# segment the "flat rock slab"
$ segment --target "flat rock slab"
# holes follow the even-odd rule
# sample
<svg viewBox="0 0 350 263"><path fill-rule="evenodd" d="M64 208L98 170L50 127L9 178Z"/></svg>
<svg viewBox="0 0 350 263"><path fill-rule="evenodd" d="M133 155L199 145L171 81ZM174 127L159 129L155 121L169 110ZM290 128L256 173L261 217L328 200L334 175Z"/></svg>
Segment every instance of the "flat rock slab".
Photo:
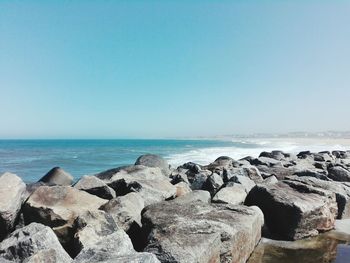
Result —
<svg viewBox="0 0 350 263"><path fill-rule="evenodd" d="M26 186L20 178L14 174L10 173L5 173L0 176L0 240L2 240L13 228L22 204L25 198Z"/></svg>
<svg viewBox="0 0 350 263"><path fill-rule="evenodd" d="M293 182L285 180L275 184L265 185L257 185L251 190L246 199L245 204L258 206L264 213L266 225L274 238L285 240L294 240L316 235L320 232L329 230L333 228L338 211L335 194L329 191L303 184L299 182Z"/></svg>
<svg viewBox="0 0 350 263"><path fill-rule="evenodd" d="M143 228L148 237L148 242L144 251L154 253L161 262L196 262L200 263L217 262L227 262L244 263L249 257L261 237L261 228L263 224L263 213L256 207L251 207L227 205L213 205L199 201L189 203L183 202L178 202L175 200L168 202L164 202L146 207L143 214L142 219Z"/></svg>

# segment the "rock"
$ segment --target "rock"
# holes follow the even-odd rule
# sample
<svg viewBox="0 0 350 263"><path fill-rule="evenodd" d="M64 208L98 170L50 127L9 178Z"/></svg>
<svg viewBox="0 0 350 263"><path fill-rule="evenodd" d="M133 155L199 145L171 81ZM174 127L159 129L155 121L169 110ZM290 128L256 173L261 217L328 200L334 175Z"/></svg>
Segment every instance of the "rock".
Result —
<svg viewBox="0 0 350 263"><path fill-rule="evenodd" d="M159 168L154 167L148 167L140 165L134 165L136 166L131 166L108 170L96 175L99 178L116 191L116 196L124 195L130 192L138 192L143 199L146 205L156 203L165 200L174 198L176 195L176 187L169 182L169 178L164 176Z"/></svg>
<svg viewBox="0 0 350 263"><path fill-rule="evenodd" d="M136 159L135 165L141 165L149 167L156 167L161 169L162 173L166 176L168 176L170 173L170 166L166 160L161 157L157 155L151 154L148 154L140 156L137 160Z"/></svg>
<svg viewBox="0 0 350 263"><path fill-rule="evenodd" d="M194 177L189 180L191 184L190 186L192 190L198 190L203 189L203 187L206 182L208 178L211 173L205 173L201 172L199 173L194 175Z"/></svg>
<svg viewBox="0 0 350 263"><path fill-rule="evenodd" d="M227 186L219 190L212 199L213 204L214 203L220 203L236 205L243 204L247 195L247 194L243 186L239 184L234 184L230 186Z"/></svg>
<svg viewBox="0 0 350 263"><path fill-rule="evenodd" d="M284 152L276 150L275 151L267 152L265 151L260 153L259 157L265 157L273 159L280 161L286 159L286 157L289 156L284 153Z"/></svg>
<svg viewBox="0 0 350 263"><path fill-rule="evenodd" d="M278 179L274 176L269 176L271 177L266 177L268 178L264 179L263 183L266 184L274 184L278 182Z"/></svg>
<svg viewBox="0 0 350 263"><path fill-rule="evenodd" d="M350 157L349 153L345 151L332 151L332 155L336 157L337 158L341 159L345 159Z"/></svg>
<svg viewBox="0 0 350 263"><path fill-rule="evenodd" d="M142 198L139 193L132 192L127 194L128 195L118 197L111 200L107 203L103 205L100 209L110 214L122 229L127 232L134 228L141 229L141 212L144 207L144 202Z"/></svg>
<svg viewBox="0 0 350 263"><path fill-rule="evenodd" d="M56 261L44 261L47 262L71 262L71 258L69 256L62 247L52 229L41 224L36 223L32 223L22 228L15 231L6 239L0 244L0 257L4 258L8 260L17 262L21 262L27 259L31 260L28 262L36 262L34 258L40 258L42 254L49 254L51 258L58 260Z"/></svg>
<svg viewBox="0 0 350 263"><path fill-rule="evenodd" d="M337 181L350 182L350 171L340 166L335 166L328 169L328 177L332 179L333 180Z"/></svg>
<svg viewBox="0 0 350 263"><path fill-rule="evenodd" d="M72 259L66 254L59 253L58 251L52 248L51 249L47 249L41 250L23 262L26 263L43 263L41 262L50 263L67 263L72 262Z"/></svg>
<svg viewBox="0 0 350 263"><path fill-rule="evenodd" d="M235 161L230 157L224 156L220 156L222 157L217 158L214 162L204 167L204 169L210 170L211 172L216 173L221 175L225 170L229 170L235 167L239 167L239 163Z"/></svg>
<svg viewBox="0 0 350 263"><path fill-rule="evenodd" d="M338 213L337 218L339 219L346 218L350 218L350 183L330 181L326 181L311 177L301 177L291 176L286 178L286 180L291 181L295 181L299 183L310 185L313 187L319 188L333 192L336 196L336 200L338 207Z"/></svg>
<svg viewBox="0 0 350 263"><path fill-rule="evenodd" d="M13 230L16 221L23 202L25 197L26 186L20 178L14 174L10 173L5 173L0 176L0 237L0 241L5 238L8 233Z"/></svg>
<svg viewBox="0 0 350 263"><path fill-rule="evenodd" d="M106 200L69 186L41 186L31 195L23 207L24 218L26 223L34 222L38 222L53 228L61 243L68 252L74 257L74 251L71 250L74 232L74 228L73 224L78 216L88 211L99 210L97 209L108 201Z"/></svg>
<svg viewBox="0 0 350 263"><path fill-rule="evenodd" d="M108 252L112 254L117 252L123 254L134 252L134 250L131 241L126 233L120 228L118 226L111 215L108 214L103 211L87 211L77 217L74 223L75 233L74 237L76 246L76 251L81 253L85 253L84 251L92 250L96 252L99 251Z"/></svg>
<svg viewBox="0 0 350 263"><path fill-rule="evenodd" d="M225 182L230 181L232 177L239 176L243 176L247 177L256 183L259 183L263 181L263 177L261 175L260 171L255 167L251 165L244 165L238 168L233 168L225 173L224 176L224 180Z"/></svg>
<svg viewBox="0 0 350 263"><path fill-rule="evenodd" d="M286 177L288 176L292 176L295 172L299 171L301 169L297 169L295 166L287 167L268 167L264 165L260 165L256 167L261 173L267 173L273 175L275 175L278 180L282 180Z"/></svg>
<svg viewBox="0 0 350 263"><path fill-rule="evenodd" d="M142 216L143 229L148 234L148 243L144 251L154 253L161 262L229 262L244 263L249 257L260 238L263 221L263 216L261 212L258 208L218 204L212 205L202 202L186 203L178 203L177 199L167 202L163 202L146 207ZM169 215L173 216L169 221Z"/></svg>
<svg viewBox="0 0 350 263"><path fill-rule="evenodd" d="M202 190L195 190L185 195L176 198L176 202L179 203L184 204L188 204L200 201L198 202L210 203L211 199L210 193L208 191Z"/></svg>
<svg viewBox="0 0 350 263"><path fill-rule="evenodd" d="M298 153L297 156L298 158L303 159L307 158L313 155L312 154L310 151L302 151Z"/></svg>
<svg viewBox="0 0 350 263"><path fill-rule="evenodd" d="M315 178L324 180L329 181L329 179L326 175L313 170L308 170L308 169L306 170L298 171L293 174L300 177L315 177Z"/></svg>
<svg viewBox="0 0 350 263"><path fill-rule="evenodd" d="M246 192L247 193L249 193L252 188L256 185L255 182L248 177L240 175L236 175L231 178L230 181L231 182L237 183L242 185Z"/></svg>
<svg viewBox="0 0 350 263"><path fill-rule="evenodd" d="M171 183L175 185L176 184L181 182L185 182L185 183L189 184L188 178L186 172L189 170L181 168L177 168L177 170L173 171L171 175L170 174Z"/></svg>
<svg viewBox="0 0 350 263"><path fill-rule="evenodd" d="M205 182L202 187L203 190L207 190L208 191L213 195L217 192L220 187L224 184L223 180L219 174L213 173L213 174L209 176Z"/></svg>
<svg viewBox="0 0 350 263"><path fill-rule="evenodd" d="M262 165L270 167L279 165L280 166L282 165L281 162L275 159L267 157L261 157L253 159L250 162L251 165Z"/></svg>
<svg viewBox="0 0 350 263"><path fill-rule="evenodd" d="M142 253L136 253L124 255L116 255L103 252L93 253L93 251L90 251L90 253L85 253L80 255L76 258L74 262L79 263L95 263L99 262L108 263L158 263L160 262L154 254L144 252Z"/></svg>
<svg viewBox="0 0 350 263"><path fill-rule="evenodd" d="M176 190L176 195L177 197L185 195L191 192L192 191L190 187L187 183L183 182L178 182L180 183L175 184Z"/></svg>
<svg viewBox="0 0 350 263"><path fill-rule="evenodd" d="M177 168L181 168L186 169L191 173L197 174L198 173L202 170L202 167L198 164L192 162L188 162L184 164Z"/></svg>
<svg viewBox="0 0 350 263"><path fill-rule="evenodd" d="M107 199L109 200L115 197L116 197L116 192L101 180L98 178L94 176L83 176L74 186L74 188L85 191L93 195L95 195L101 198Z"/></svg>
<svg viewBox="0 0 350 263"><path fill-rule="evenodd" d="M265 216L265 221L267 226L273 237L285 240L294 240L316 235L320 232L332 229L337 215L337 206L335 194L325 190L300 183L285 180L275 184L263 185L256 185L249 193L245 202L246 205L256 205L262 210Z"/></svg>
<svg viewBox="0 0 350 263"><path fill-rule="evenodd" d="M54 167L43 177L38 181L41 182L52 185L55 185L68 186L73 184L73 180L74 180L73 176L66 172L62 169L59 167Z"/></svg>

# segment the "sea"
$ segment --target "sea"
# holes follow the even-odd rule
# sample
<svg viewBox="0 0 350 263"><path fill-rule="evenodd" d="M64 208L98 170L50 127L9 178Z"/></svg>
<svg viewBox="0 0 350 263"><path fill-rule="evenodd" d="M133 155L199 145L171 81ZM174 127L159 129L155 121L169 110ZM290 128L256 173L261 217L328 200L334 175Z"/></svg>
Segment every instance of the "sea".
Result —
<svg viewBox="0 0 350 263"><path fill-rule="evenodd" d="M235 159L239 159L248 156L256 157L263 151L280 150L295 153L304 150L318 151L325 150L350 150L350 140L309 139L294 139L257 138L249 139L226 138L224 139L141 139L95 140L0 140L0 173L7 172L15 173L27 183L36 182L52 168L58 166L73 175L76 180L85 175L92 175L105 170L121 166L133 164L139 156L148 153L157 154L165 158L171 166L176 167L187 162L193 162L204 165L214 161L218 156L229 156Z"/></svg>

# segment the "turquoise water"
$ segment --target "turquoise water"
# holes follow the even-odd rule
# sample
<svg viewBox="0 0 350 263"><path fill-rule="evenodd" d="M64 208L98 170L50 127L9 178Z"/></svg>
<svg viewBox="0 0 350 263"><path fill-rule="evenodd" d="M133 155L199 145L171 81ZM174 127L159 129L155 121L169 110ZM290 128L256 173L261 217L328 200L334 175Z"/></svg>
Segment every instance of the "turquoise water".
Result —
<svg viewBox="0 0 350 263"><path fill-rule="evenodd" d="M192 151L197 151L203 149L220 148L231 147L235 145L241 147L254 147L254 145L245 144L241 145L232 142L215 140L0 140L0 172L10 171L22 177L25 182L33 182L39 179L48 171L53 167L60 166L77 178L87 174L93 174L111 168L134 163L138 156L147 153L151 153L158 154L171 160L171 156L175 154L181 156Z"/></svg>

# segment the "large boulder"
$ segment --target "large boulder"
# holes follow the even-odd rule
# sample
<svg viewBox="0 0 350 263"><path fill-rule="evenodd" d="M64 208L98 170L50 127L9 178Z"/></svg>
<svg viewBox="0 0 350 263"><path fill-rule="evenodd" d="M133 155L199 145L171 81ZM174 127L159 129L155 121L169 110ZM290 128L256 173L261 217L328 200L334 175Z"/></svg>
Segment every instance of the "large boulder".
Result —
<svg viewBox="0 0 350 263"><path fill-rule="evenodd" d="M136 160L135 165L141 165L149 167L156 167L161 169L162 173L166 176L168 176L170 173L170 166L166 160L161 157L157 155L151 154L146 154L141 156Z"/></svg>
<svg viewBox="0 0 350 263"><path fill-rule="evenodd" d="M105 171L96 175L99 178L116 191L117 196L124 195L130 192L138 192L143 199L146 205L159 202L168 199L173 199L176 195L176 187L170 183L169 178L163 175L160 168L154 167L148 167L141 165L131 166L118 168Z"/></svg>
<svg viewBox="0 0 350 263"><path fill-rule="evenodd" d="M205 182L202 187L203 190L207 190L208 191L213 195L223 186L224 182L221 176L216 173L214 173L210 175Z"/></svg>
<svg viewBox="0 0 350 263"><path fill-rule="evenodd" d="M303 177L291 176L286 178L287 181L295 181L299 183L309 185L313 187L319 188L333 192L336 196L336 200L338 207L338 212L337 219L343 219L350 218L350 183L346 182L326 181L311 177Z"/></svg>
<svg viewBox="0 0 350 263"><path fill-rule="evenodd" d="M90 194L84 191L81 191L69 186L41 186L31 195L23 207L24 218L26 223L34 222L38 222L48 226L52 227L64 247L72 255L74 255L75 251L70 251L74 237L74 222L78 216L88 211L99 210L97 209L108 201L106 200Z"/></svg>
<svg viewBox="0 0 350 263"><path fill-rule="evenodd" d="M13 229L23 202L25 197L26 187L24 183L19 177L14 174L10 173L5 173L0 176L0 241Z"/></svg>
<svg viewBox="0 0 350 263"><path fill-rule="evenodd" d="M242 185L235 183L227 186L219 190L212 199L213 204L214 203L220 203L236 205L243 204L247 195L247 193Z"/></svg>
<svg viewBox="0 0 350 263"><path fill-rule="evenodd" d="M22 262L27 259L31 262L47 262L60 263L73 261L62 247L52 229L48 227L41 224L36 223L32 223L24 227L15 231L6 239L0 243L0 257L4 258L13 262ZM35 258L42 258L42 254L51 255L43 261L35 261ZM48 261L50 259L53 261Z"/></svg>
<svg viewBox="0 0 350 263"><path fill-rule="evenodd" d="M333 166L335 167L330 167L328 170L328 177L335 181L337 181L350 182L350 171L340 166Z"/></svg>
<svg viewBox="0 0 350 263"><path fill-rule="evenodd" d="M337 206L335 194L329 191L300 183L285 180L274 184L262 185L255 186L249 193L244 204L258 206L264 213L266 225L273 237L285 240L295 240L310 236L316 235L320 232L332 229L337 215Z"/></svg>
<svg viewBox="0 0 350 263"><path fill-rule="evenodd" d="M41 182L52 185L58 185L65 186L72 185L74 180L73 176L62 169L63 168L58 167L54 167L44 176L38 181Z"/></svg>
<svg viewBox="0 0 350 263"><path fill-rule="evenodd" d="M247 177L256 183L259 183L263 181L263 178L259 170L255 167L251 165L244 165L238 168L233 168L229 170L226 171L223 176L224 176L224 181L230 181L231 178L237 176L243 176Z"/></svg>
<svg viewBox="0 0 350 263"><path fill-rule="evenodd" d="M114 190L101 180L98 178L94 176L83 176L74 186L74 188L85 191L93 195L95 195L101 198L107 199L111 199L117 196Z"/></svg>
<svg viewBox="0 0 350 263"><path fill-rule="evenodd" d="M148 237L148 241L144 251L154 253L161 262L229 262L244 263L248 259L254 248L260 239L263 222L263 216L260 209L251 207L226 205L212 205L200 201L188 203L178 202L176 198L175 200L167 202L163 202L146 207L142 216L143 229Z"/></svg>
<svg viewBox="0 0 350 263"><path fill-rule="evenodd" d="M73 261L76 263L131 263L158 263L160 262L154 254L145 252L137 253L125 254L121 255L111 254L106 252L102 252L100 251L96 253L93 253L95 252L91 250L89 251L78 255L78 257Z"/></svg>
<svg viewBox="0 0 350 263"><path fill-rule="evenodd" d="M119 226L123 228L127 232L135 228L141 229L141 212L144 207L144 201L139 193L132 192L124 196L120 196L115 198L111 200L107 203L103 205L100 209L110 214L115 220Z"/></svg>

